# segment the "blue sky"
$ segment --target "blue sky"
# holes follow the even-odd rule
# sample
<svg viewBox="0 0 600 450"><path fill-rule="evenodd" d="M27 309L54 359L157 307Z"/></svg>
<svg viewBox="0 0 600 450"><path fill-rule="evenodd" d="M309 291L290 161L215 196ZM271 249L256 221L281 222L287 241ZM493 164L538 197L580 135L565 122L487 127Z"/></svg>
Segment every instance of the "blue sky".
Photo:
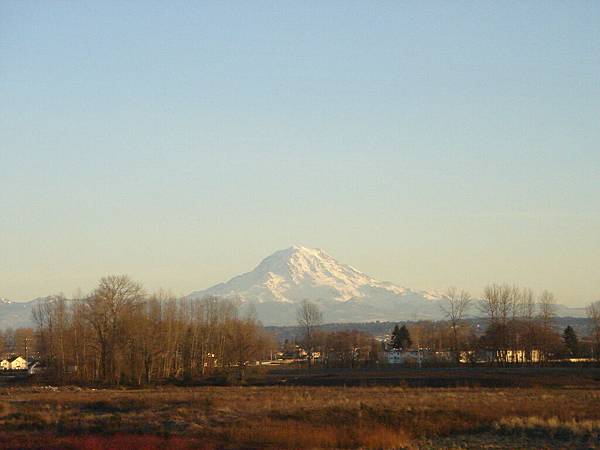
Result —
<svg viewBox="0 0 600 450"><path fill-rule="evenodd" d="M272 251L295 244L317 247L373 276L415 288L465 287L478 296L486 282L503 281L554 291L564 304L581 305L600 296L600 2L585 2L141 2L18 2L0 3L0 295L22 300L59 291L88 290L106 273L128 273L151 289L162 287L184 294L210 285L252 268Z"/></svg>

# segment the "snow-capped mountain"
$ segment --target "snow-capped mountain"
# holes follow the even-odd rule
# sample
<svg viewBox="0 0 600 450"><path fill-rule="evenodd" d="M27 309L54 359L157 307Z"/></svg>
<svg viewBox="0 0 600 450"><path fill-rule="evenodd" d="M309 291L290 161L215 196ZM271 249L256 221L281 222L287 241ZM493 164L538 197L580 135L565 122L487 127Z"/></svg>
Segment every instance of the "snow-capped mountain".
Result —
<svg viewBox="0 0 600 450"><path fill-rule="evenodd" d="M198 298L213 296L236 299L241 302L242 309L253 305L259 318L266 324L287 324L294 323L297 304L305 298L320 304L326 322L385 320L441 319L442 313L438 303L443 298L439 294L400 287L391 283L379 281L347 265L340 263L322 250L298 246L294 246L276 252L262 261L254 270L202 291L193 292L187 298Z"/></svg>
<svg viewBox="0 0 600 450"><path fill-rule="evenodd" d="M242 314L252 308L264 325L290 325L296 323L296 309L302 300L307 299L319 304L323 313L324 322L409 321L427 319L436 320L445 318L441 306L444 302L442 294L429 291L420 291L398 286L392 283L380 281L336 260L322 250L295 246L277 252L266 258L252 271L235 277L225 283L218 284L205 290L191 293L185 298L196 299L212 296L232 299L239 303ZM32 315L33 306L45 298L38 298L27 302L11 301L0 297L0 329L34 326ZM558 316L585 317L585 309L557 305L556 312ZM481 315L475 300L469 312L472 317Z"/></svg>

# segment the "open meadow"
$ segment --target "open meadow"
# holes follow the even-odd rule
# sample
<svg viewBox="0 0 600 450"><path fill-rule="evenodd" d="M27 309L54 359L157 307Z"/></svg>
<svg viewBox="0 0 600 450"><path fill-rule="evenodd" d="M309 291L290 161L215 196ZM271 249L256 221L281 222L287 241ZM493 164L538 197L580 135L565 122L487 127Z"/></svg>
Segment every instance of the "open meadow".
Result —
<svg viewBox="0 0 600 450"><path fill-rule="evenodd" d="M375 386L371 387L317 386L233 386L167 387L133 390L42 387L0 387L0 440L2 448L49 449L88 448L94 449L146 448L491 448L591 448L600 446L600 391L597 386L521 387L510 388L458 387L447 388Z"/></svg>

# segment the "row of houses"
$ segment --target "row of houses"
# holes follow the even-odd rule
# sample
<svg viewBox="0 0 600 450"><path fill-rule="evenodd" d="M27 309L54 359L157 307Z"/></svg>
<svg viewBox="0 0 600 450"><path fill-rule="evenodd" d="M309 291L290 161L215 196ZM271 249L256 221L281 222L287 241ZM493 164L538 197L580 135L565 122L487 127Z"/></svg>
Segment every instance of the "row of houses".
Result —
<svg viewBox="0 0 600 450"><path fill-rule="evenodd" d="M380 350L375 357L368 360L385 364L398 365L420 366L424 364L455 364L457 357L456 353L451 351L437 351L425 348L406 350L392 348L389 342L382 341ZM458 357L459 361L464 364L483 363L490 363L501 361L508 363L539 363L542 358L541 351L534 349L529 351L508 349L504 351L480 350L470 350L460 351ZM309 356L307 351L297 344L273 354L271 359L277 361L298 362L305 361ZM336 360L335 352L328 352L323 359L320 351L311 352L310 359L313 363L329 363ZM356 350L352 356L353 361L364 361Z"/></svg>
<svg viewBox="0 0 600 450"><path fill-rule="evenodd" d="M26 359L20 356L14 356L0 360L0 370L28 370L28 363Z"/></svg>
<svg viewBox="0 0 600 450"><path fill-rule="evenodd" d="M531 362L536 363L541 361L541 352L535 349L529 352L522 350L506 350L505 352L484 350L476 351L469 350L460 352L459 359L461 363L489 363L500 360L512 363L520 363ZM448 351L433 351L428 349L406 350L389 349L384 352L384 360L389 364L399 364L420 365L423 363L449 363L455 361L455 353Z"/></svg>

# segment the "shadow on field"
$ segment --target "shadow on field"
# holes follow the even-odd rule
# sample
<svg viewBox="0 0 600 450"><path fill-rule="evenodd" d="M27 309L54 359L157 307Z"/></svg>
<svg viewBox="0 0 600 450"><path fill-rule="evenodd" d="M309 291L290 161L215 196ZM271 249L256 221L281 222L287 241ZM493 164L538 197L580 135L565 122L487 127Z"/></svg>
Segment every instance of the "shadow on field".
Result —
<svg viewBox="0 0 600 450"><path fill-rule="evenodd" d="M358 386L362 387L377 386L392 386L436 388L470 387L497 388L565 387L582 388L600 387L600 368L530 367L500 368L476 368L428 368L424 369L410 368L395 369L395 368L375 370L369 369L354 370L346 369L318 369L309 371L305 369L273 369L265 377L247 380L249 384L264 385L323 386Z"/></svg>

